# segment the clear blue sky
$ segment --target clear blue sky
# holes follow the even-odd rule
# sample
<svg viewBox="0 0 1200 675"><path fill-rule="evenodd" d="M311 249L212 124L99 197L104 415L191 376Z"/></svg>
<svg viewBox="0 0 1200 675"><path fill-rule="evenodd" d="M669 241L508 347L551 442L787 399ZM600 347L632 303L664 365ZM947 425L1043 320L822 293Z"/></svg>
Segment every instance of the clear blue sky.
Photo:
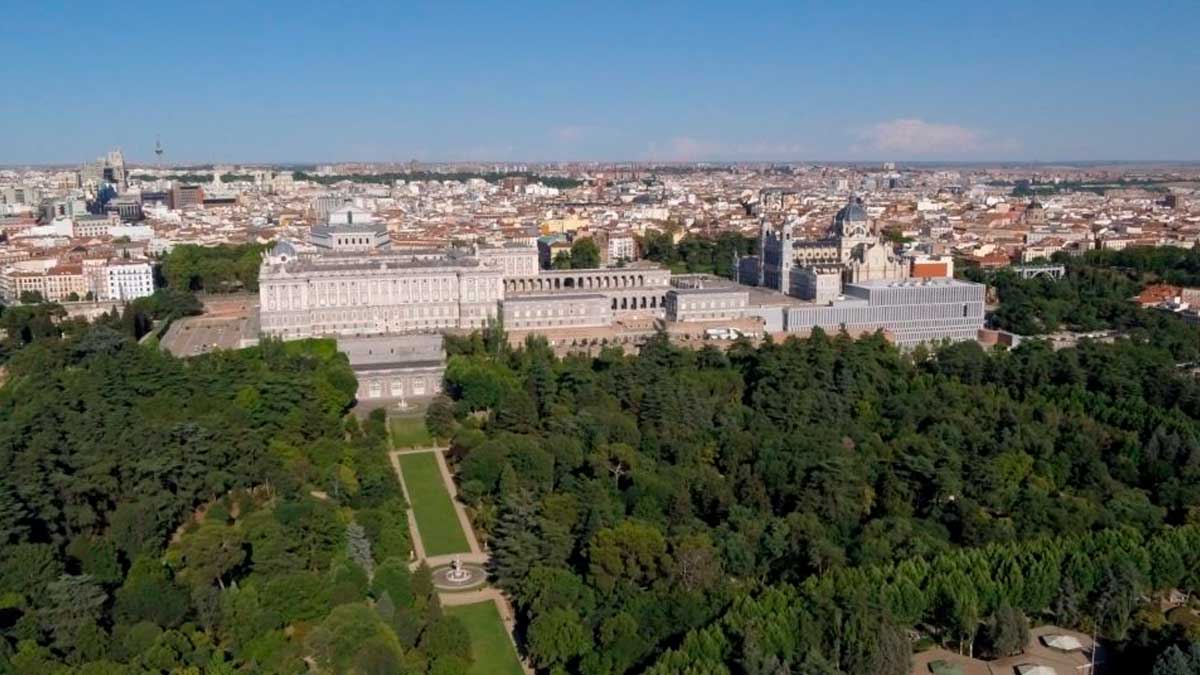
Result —
<svg viewBox="0 0 1200 675"><path fill-rule="evenodd" d="M307 2L50 3L6 2L0 37L0 164L82 161L118 145L135 161L152 159L155 134L161 135L168 161L639 160L1200 159L1200 2L897 2L513 2L428 4Z"/></svg>

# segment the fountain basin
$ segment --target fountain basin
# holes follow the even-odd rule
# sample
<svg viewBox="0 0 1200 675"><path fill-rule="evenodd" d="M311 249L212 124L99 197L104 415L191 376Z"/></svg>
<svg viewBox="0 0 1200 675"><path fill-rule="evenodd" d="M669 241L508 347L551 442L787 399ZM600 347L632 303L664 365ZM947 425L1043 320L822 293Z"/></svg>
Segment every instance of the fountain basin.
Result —
<svg viewBox="0 0 1200 675"><path fill-rule="evenodd" d="M487 580L487 572L481 566L473 564L461 564L457 566L453 565L440 566L432 570L432 578L435 588L444 591L450 591L471 589L485 584Z"/></svg>

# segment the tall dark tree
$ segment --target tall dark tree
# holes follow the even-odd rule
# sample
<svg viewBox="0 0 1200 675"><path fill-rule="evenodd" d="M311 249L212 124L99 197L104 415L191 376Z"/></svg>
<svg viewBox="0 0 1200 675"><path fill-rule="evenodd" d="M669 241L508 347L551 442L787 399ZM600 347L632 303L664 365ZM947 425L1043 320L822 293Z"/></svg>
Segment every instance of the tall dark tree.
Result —
<svg viewBox="0 0 1200 675"><path fill-rule="evenodd" d="M530 572L541 558L541 541L537 534L537 512L535 503L527 492L517 491L510 495L502 506L493 539L490 570L498 585L519 597L523 594L523 585Z"/></svg>

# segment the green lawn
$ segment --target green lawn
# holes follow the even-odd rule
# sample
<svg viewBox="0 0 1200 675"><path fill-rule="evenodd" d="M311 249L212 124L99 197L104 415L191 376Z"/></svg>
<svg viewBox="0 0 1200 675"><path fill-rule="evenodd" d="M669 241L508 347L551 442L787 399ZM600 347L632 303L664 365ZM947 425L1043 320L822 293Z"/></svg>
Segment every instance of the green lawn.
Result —
<svg viewBox="0 0 1200 675"><path fill-rule="evenodd" d="M466 626L470 639L473 664L469 672L473 675L524 675L514 647L503 625L502 620L494 602L488 601L469 605L446 607L444 611L450 616L458 617Z"/></svg>
<svg viewBox="0 0 1200 675"><path fill-rule="evenodd" d="M398 455L405 484L408 490L421 538L428 557L454 553L469 553L470 549L466 537L461 528L452 502L443 482L433 451Z"/></svg>
<svg viewBox="0 0 1200 675"><path fill-rule="evenodd" d="M392 440L395 448L400 449L415 447L430 447L434 445L434 439L426 428L424 418L419 416L411 417L394 417L389 420L391 427Z"/></svg>

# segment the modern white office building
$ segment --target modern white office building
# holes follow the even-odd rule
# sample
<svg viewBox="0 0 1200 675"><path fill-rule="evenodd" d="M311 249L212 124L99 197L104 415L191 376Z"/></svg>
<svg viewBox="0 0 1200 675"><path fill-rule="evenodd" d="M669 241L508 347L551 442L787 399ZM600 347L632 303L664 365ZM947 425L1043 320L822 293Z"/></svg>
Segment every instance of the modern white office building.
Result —
<svg viewBox="0 0 1200 675"><path fill-rule="evenodd" d="M882 330L888 331L899 346L911 347L921 343L975 340L984 322L985 285L947 278L915 279L900 280L874 280L844 285L843 296L827 305L811 305L792 307L786 311L785 328L788 332L808 332L818 326L829 333L844 329L853 334L867 333Z"/></svg>

